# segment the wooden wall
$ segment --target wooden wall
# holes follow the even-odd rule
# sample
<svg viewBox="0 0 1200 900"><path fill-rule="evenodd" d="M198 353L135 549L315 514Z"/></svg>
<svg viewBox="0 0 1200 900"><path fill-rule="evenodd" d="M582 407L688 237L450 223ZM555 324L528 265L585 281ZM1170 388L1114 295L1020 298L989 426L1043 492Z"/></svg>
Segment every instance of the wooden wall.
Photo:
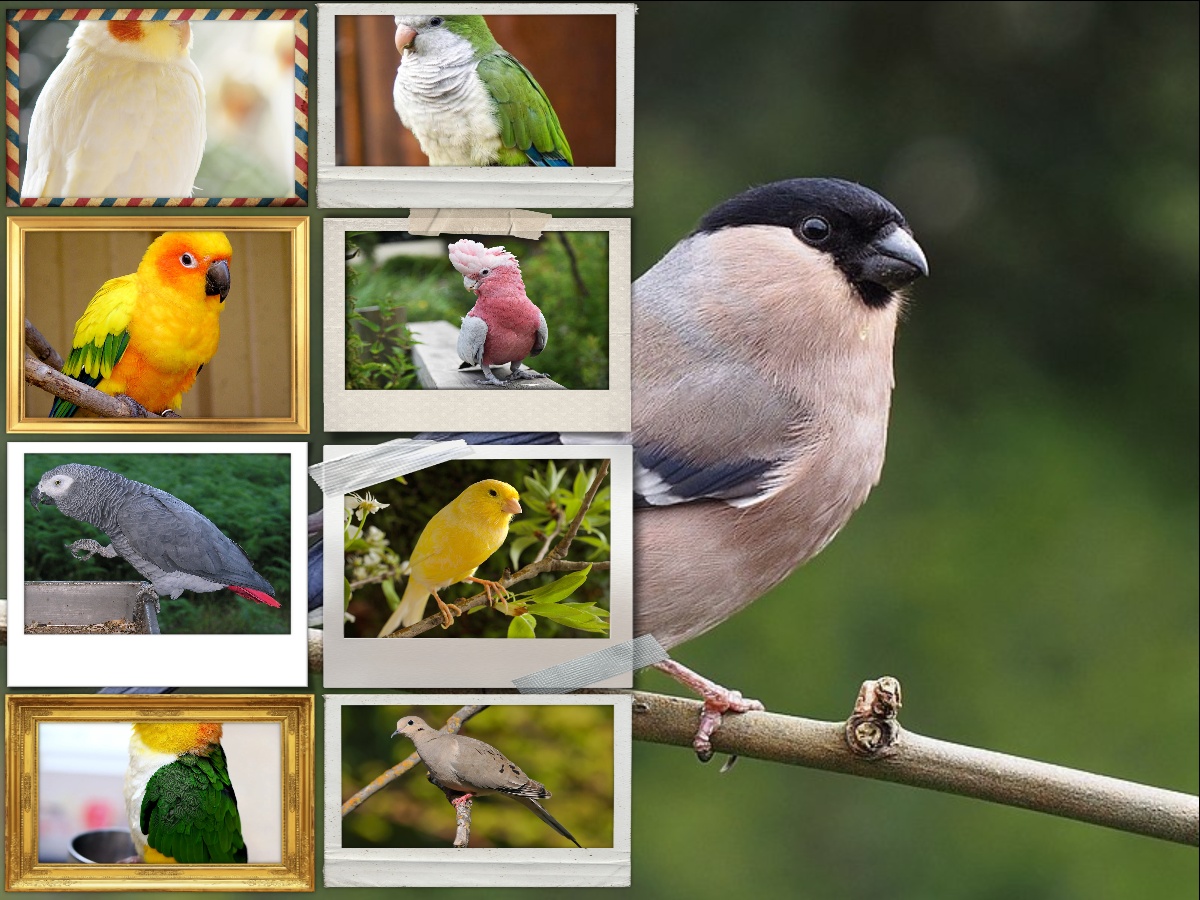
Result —
<svg viewBox="0 0 1200 900"><path fill-rule="evenodd" d="M213 360L205 366L192 390L184 395L181 414L186 417L288 417L292 416L290 380L293 351L293 292L290 237L287 233L228 231L233 250L231 262L231 288L221 320L221 343ZM75 322L104 280L133 273L146 249L160 232L118 231L28 232L25 257L25 315L65 358L69 355ZM48 393L27 385L26 417L46 417L54 398Z"/></svg>
<svg viewBox="0 0 1200 900"><path fill-rule="evenodd" d="M546 92L559 117L577 166L615 166L616 108L616 17L612 15L516 15L486 17L495 39L529 69ZM401 124L393 105L392 91L400 56L394 45L395 24L392 16L357 16L337 15L337 164L345 166L417 166L429 164L413 135Z"/></svg>

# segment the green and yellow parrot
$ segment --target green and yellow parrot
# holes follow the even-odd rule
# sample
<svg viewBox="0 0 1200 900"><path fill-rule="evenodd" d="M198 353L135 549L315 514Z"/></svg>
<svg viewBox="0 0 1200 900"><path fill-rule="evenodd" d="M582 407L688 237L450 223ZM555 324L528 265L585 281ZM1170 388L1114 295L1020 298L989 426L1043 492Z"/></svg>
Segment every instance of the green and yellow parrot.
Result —
<svg viewBox="0 0 1200 900"><path fill-rule="evenodd" d="M217 864L248 862L235 795L221 743L222 725L213 723L164 722L134 724L125 787L125 797L131 832L138 856L147 863Z"/></svg>
<svg viewBox="0 0 1200 900"><path fill-rule="evenodd" d="M151 413L178 412L183 394L192 387L201 368L213 358L219 343L219 317L230 289L231 243L222 232L165 232L150 244L135 273L109 280L100 287L75 325L71 352L63 369L64 373L107 394L126 397ZM50 417L71 417L80 410L76 405L58 397L51 406Z"/></svg>
<svg viewBox="0 0 1200 900"><path fill-rule="evenodd" d="M395 44L402 55L394 87L394 103L402 123L413 132L432 165L459 166L572 166L573 160L570 147L547 95L526 67L498 44L481 15L439 15L435 16L396 16Z"/></svg>

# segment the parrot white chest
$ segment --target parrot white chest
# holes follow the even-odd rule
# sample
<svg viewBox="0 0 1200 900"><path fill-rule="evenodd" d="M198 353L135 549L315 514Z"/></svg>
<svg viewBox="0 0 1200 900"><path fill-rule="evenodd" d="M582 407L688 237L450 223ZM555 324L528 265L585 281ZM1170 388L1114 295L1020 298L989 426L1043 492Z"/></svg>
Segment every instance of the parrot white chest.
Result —
<svg viewBox="0 0 1200 900"><path fill-rule="evenodd" d="M191 196L204 148L206 136L204 91L200 73L188 56L170 61L150 61L109 54L90 46L74 46L52 74L38 100L31 120L26 172L22 187L22 196L123 197Z"/></svg>
<svg viewBox="0 0 1200 900"><path fill-rule="evenodd" d="M465 166L492 165L497 159L501 146L499 125L492 96L477 72L473 56L458 57L434 56L405 50L394 86L394 105L403 124L413 132L432 165Z"/></svg>

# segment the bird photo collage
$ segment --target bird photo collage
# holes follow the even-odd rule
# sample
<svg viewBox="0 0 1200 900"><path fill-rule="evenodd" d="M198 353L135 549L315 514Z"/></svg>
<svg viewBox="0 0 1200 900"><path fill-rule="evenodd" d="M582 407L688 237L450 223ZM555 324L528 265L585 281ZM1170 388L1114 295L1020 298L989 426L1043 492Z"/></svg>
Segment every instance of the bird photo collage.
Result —
<svg viewBox="0 0 1200 900"><path fill-rule="evenodd" d="M1176 749L1150 722L1189 722L1195 732L1196 616L1191 600L1138 630L1145 648L1119 651L1121 589L1195 597L1195 455L1160 492L1129 435L1101 446L1100 355L1140 330L1126 314L1089 315L1078 297L1101 294L1100 264L1053 242L1081 232L1112 267L1150 259L1195 294L1196 4L244 3L176 9L6 3L6 599L0 601L4 704L5 890L268 892L381 897L395 888L630 888L650 896L1131 896L1118 887L1162 877L1141 896L1195 896L1195 856L1123 859L1125 834L1088 844L1077 830L1098 826L1197 845L1194 749ZM1188 61L1149 79L1166 120L1191 122L1186 164L1144 169L1113 210L1056 219L1038 240L982 211L1032 228L1056 178L1095 196L1061 160L1097 173L1117 137L1151 116L1125 86L1079 101L1096 79L1053 70L1078 52L1080 70L1128 40L1139 65L1155 58L1139 27ZM1141 693L1111 718L1162 750L1105 755L1086 699L1159 674L1160 706ZM1192 343L1141 380L1103 385L1117 421L1139 406L1147 385L1182 384L1195 416L1194 303L1178 328ZM911 302L940 296L931 274L991 301L935 309L948 324L897 345ZM1012 831L987 804L917 811L884 780L1049 813L1013 812ZM1057 259L1041 277L1075 300L1049 305L1012 259ZM1083 221L1158 235L1117 251ZM634 212L635 22L637 23L638 211ZM933 874L919 861L962 857L964 869ZM1078 115L1085 143L1046 122ZM988 286L1010 277L1038 303ZM1112 276L1122 296L1143 296L1134 278ZM1098 883L1096 858L1128 867Z"/></svg>

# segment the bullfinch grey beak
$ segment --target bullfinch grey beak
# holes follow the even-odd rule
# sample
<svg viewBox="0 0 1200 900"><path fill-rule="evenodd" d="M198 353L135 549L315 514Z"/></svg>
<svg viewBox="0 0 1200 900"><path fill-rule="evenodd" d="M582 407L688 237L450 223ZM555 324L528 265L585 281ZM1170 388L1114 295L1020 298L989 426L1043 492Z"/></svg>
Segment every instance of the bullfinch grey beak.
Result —
<svg viewBox="0 0 1200 900"><path fill-rule="evenodd" d="M928 264L923 251L912 235L902 228L894 225L870 243L868 253L861 267L861 280L878 284L890 290L902 288L922 276L929 276Z"/></svg>

